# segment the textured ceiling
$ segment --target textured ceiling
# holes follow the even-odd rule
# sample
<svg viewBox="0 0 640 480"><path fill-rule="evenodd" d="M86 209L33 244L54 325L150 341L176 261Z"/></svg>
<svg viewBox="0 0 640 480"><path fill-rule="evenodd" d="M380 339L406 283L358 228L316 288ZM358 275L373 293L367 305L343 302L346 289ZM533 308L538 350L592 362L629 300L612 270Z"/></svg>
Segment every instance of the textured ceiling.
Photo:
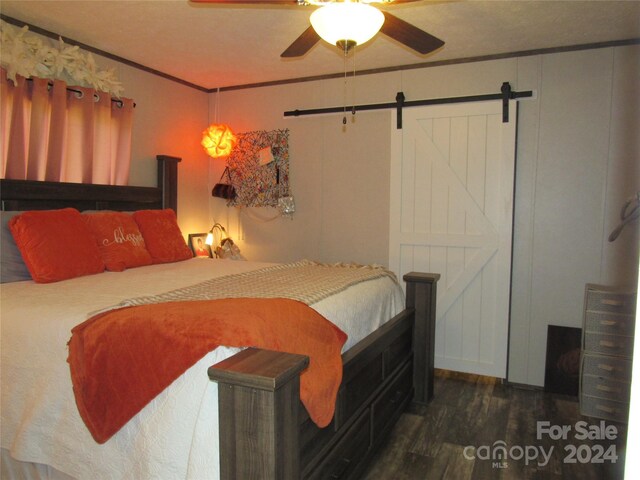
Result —
<svg viewBox="0 0 640 480"><path fill-rule="evenodd" d="M134 0L86 1L37 0L27 1L1 0L0 13L206 88L225 87L339 73L343 68L343 59L337 48L321 42L302 58L281 60L280 53L307 28L311 7L260 5L238 7L196 4L183 0L138 1ZM381 34L357 50L356 59L358 71L533 50L640 38L640 1L427 1L384 7L391 13L444 40L445 47L428 55L419 55Z"/></svg>

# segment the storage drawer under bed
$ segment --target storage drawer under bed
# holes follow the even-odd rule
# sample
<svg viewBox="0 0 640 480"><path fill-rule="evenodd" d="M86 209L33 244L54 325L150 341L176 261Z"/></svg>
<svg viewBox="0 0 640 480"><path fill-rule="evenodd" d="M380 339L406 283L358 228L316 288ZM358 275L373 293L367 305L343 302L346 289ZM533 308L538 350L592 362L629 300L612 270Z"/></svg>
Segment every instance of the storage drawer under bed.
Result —
<svg viewBox="0 0 640 480"><path fill-rule="evenodd" d="M347 479L353 474L355 469L371 447L370 410L366 409L349 429L342 439L338 442L329 454L310 478L314 480L321 479Z"/></svg>
<svg viewBox="0 0 640 480"><path fill-rule="evenodd" d="M383 438L386 430L395 423L395 419L402 413L406 404L412 397L413 386L412 379L413 371L411 367L411 362L407 362L401 370L399 374L380 397L373 403L372 412L372 425L373 441L376 442Z"/></svg>
<svg viewBox="0 0 640 480"><path fill-rule="evenodd" d="M316 472L317 460L333 449L336 443L342 443L342 439L352 434L353 425L360 421L362 413L367 410L369 420L369 429L376 428L377 433L385 430L387 420L391 423L398 417L394 413L400 414L400 408L405 406L413 393L412 343L413 331L412 324L409 317L398 317L397 321L388 323L388 342L354 347L358 353L345 364L342 385L338 394L335 415L330 425L322 429L317 427L308 417L307 411L301 408L300 456L304 479L312 471ZM371 412L382 410L393 413L383 420L375 420L371 423Z"/></svg>

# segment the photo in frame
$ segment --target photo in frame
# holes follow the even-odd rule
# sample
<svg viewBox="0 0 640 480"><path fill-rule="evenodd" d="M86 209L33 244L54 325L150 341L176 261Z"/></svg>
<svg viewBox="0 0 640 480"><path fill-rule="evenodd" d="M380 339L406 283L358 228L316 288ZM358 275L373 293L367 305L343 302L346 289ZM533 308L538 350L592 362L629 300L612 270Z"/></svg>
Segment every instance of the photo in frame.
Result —
<svg viewBox="0 0 640 480"><path fill-rule="evenodd" d="M212 258L213 256L211 248L205 242L207 235L206 233L196 233L188 235L188 243L195 257L206 258Z"/></svg>

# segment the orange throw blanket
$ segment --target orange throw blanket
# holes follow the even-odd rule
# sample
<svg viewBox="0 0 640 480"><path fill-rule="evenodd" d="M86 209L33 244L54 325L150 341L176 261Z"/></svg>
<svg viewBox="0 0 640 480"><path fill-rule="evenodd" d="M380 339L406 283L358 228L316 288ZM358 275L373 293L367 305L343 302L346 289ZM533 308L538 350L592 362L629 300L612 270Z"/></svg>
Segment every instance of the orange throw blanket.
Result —
<svg viewBox="0 0 640 480"><path fill-rule="evenodd" d="M118 309L99 314L74 328L69 343L69 361L75 398L80 414L97 443L104 443L149 402L207 353L219 346L242 347L252 346L310 356L309 366L301 375L301 400L316 424L321 427L327 426L333 416L337 392L342 379L341 349L347 338L346 334L307 305L294 300L275 298L261 299L244 298L197 301L159 303Z"/></svg>

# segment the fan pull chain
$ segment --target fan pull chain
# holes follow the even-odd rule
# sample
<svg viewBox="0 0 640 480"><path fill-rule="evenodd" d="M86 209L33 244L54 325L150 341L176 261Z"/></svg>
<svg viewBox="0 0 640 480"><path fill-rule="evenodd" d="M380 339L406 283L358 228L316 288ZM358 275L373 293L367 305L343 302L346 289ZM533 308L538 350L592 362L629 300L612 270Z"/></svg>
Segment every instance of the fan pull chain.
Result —
<svg viewBox="0 0 640 480"><path fill-rule="evenodd" d="M347 63L348 47L345 42L344 49L344 71L343 94L343 118L342 122L344 126L347 124L346 114L347 92Z"/></svg>
<svg viewBox="0 0 640 480"><path fill-rule="evenodd" d="M352 93L352 101L351 112L354 117L356 113L355 101L356 91L356 50L355 52L356 44L349 45L345 42L344 49L344 71L343 94L343 118L342 122L345 126L347 123L346 113L347 107L347 84L348 76L347 72L348 64L348 55L350 48L353 48L353 70Z"/></svg>
<svg viewBox="0 0 640 480"><path fill-rule="evenodd" d="M356 90L356 49L357 45L354 45L353 50L353 70L352 93L352 116L355 116L356 112L355 104Z"/></svg>

